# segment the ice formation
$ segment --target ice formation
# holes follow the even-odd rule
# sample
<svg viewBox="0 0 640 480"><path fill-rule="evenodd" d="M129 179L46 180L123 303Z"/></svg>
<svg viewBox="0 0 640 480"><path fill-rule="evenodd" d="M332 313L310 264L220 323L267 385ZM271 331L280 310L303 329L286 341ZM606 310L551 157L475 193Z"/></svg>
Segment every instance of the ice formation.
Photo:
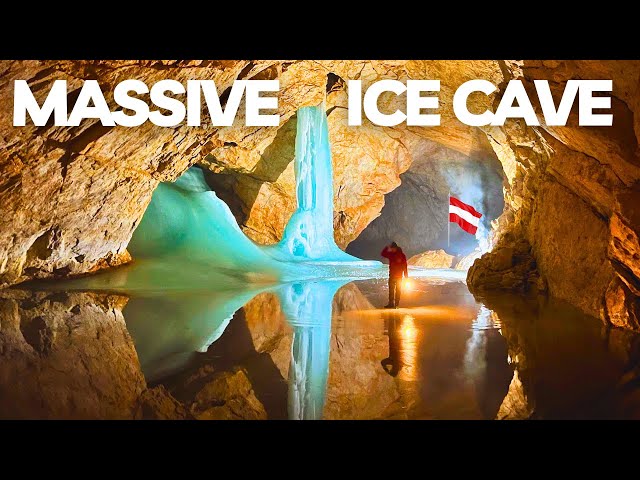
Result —
<svg viewBox="0 0 640 480"><path fill-rule="evenodd" d="M276 267L269 257L241 231L230 209L209 187L200 168L193 166L173 183L160 183L154 193L151 201L128 247L134 258L155 258L180 257L191 262L203 262L216 267L243 270L247 264L253 265L258 270L267 271Z"/></svg>
<svg viewBox="0 0 640 480"><path fill-rule="evenodd" d="M227 205L219 199L206 183L203 172L199 167L192 167L173 183L161 183L154 193L150 204L129 245L130 253L140 261L134 270L146 269L159 270L158 262L166 264L167 273L176 265L177 269L206 273L209 269L213 277L221 274L252 281L290 281L304 279L348 277L372 277L386 274L386 270L379 261L363 261L345 253L335 244L333 225L333 189L332 166L327 122L324 104L316 107L305 107L298 110L295 164L297 209L286 226L282 240L278 244L270 246L258 246L244 235ZM149 275L132 272L112 286L125 288L135 287L137 277L143 280ZM145 266L144 259L153 261L155 265ZM172 284L172 274L166 274L167 282Z"/></svg>
<svg viewBox="0 0 640 480"><path fill-rule="evenodd" d="M338 289L349 281L346 280L288 283L278 289L281 307L294 330L289 371L288 410L289 418L297 420L318 419L322 418L326 392L326 386L329 368L329 357L333 298Z"/></svg>
<svg viewBox="0 0 640 480"><path fill-rule="evenodd" d="M229 208L207 184L202 170L196 166L190 168L174 182L160 183L154 192L150 203L128 247L136 261L127 267L68 282L66 288L86 288L119 291L178 290L187 291L209 289L222 290L238 288L247 283L272 283L315 279L383 277L387 275L387 267L376 261L364 261L345 253L335 244L333 226L333 190L332 167L326 115L323 105L315 107L304 107L298 111L295 165L298 206L287 225L282 240L276 245L258 246L242 232Z"/></svg>
<svg viewBox="0 0 640 480"><path fill-rule="evenodd" d="M277 259L288 262L316 261L321 262L356 262L363 265L380 265L379 262L365 262L342 251L334 242L333 213L333 182L332 163L327 120L324 105L316 107L303 107L297 113L297 130L294 166L296 181L297 208L286 226L282 240L274 246L266 247L265 251Z"/></svg>

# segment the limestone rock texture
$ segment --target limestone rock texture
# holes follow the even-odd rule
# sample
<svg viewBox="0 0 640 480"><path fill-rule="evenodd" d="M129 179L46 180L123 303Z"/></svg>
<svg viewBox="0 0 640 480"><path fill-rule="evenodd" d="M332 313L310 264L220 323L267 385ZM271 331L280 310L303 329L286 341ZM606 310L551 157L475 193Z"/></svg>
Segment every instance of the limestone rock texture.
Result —
<svg viewBox="0 0 640 480"><path fill-rule="evenodd" d="M0 417L28 419L89 419L184 418L178 411L163 415L156 405L150 405L143 399L154 396L156 404L173 401L168 393L147 388L133 343L125 325L122 310L128 298L116 295L15 290L11 289L0 292ZM146 403L146 407L141 411L141 405Z"/></svg>
<svg viewBox="0 0 640 480"><path fill-rule="evenodd" d="M164 386L160 385L155 387L144 390L141 395L138 401L138 408L134 417L135 419L154 420L185 420L194 418L186 409L186 408L171 395Z"/></svg>
<svg viewBox="0 0 640 480"><path fill-rule="evenodd" d="M205 385L197 394L192 404L191 409L197 419L216 420L230 420L239 419L252 420L267 419L267 414L262 404L256 397L245 370L239 368L229 372L224 372Z"/></svg>
<svg viewBox="0 0 640 480"><path fill-rule="evenodd" d="M637 212L640 172L639 137L640 61L515 61L501 63L506 80L520 78L531 95L541 127L528 127L518 120L509 121L501 128L483 128L504 168L508 184L505 189L505 209L495 233L497 242L492 253L477 259L468 274L468 285L473 292L490 289L487 278L504 289L529 290L530 285L546 291L553 297L567 301L586 313L615 326L638 329L639 275L638 234L640 222ZM556 103L569 79L613 79L612 101L613 127L578 127L577 106L572 110L567 127L546 126L534 93L533 79L549 79ZM509 252L518 249L524 240L531 246L530 256L521 256L510 266L506 265ZM540 280L528 281L533 268L532 257ZM512 278L497 279L506 275ZM516 265L521 260L525 266Z"/></svg>
<svg viewBox="0 0 640 480"><path fill-rule="evenodd" d="M520 61L512 60L452 61L360 60L336 61L246 60L80 61L0 61L0 286L5 286L36 278L62 277L90 272L131 260L126 247L159 181L172 181L195 162L209 168L211 184L230 205L246 235L262 245L278 241L295 204L292 160L296 109L326 101L334 165L335 242L345 249L381 212L387 194L401 185L401 175L435 144L470 158L498 158L504 175L504 213L493 223L496 251L527 241L541 282L550 294L609 324L638 329L640 226L637 197L640 189L640 162L637 143L640 133L640 61ZM189 80L214 80L224 101L235 79L280 79L279 127L245 127L242 104L234 126L213 128L205 115L201 127L161 128L148 122L137 128L107 127L88 119L76 127L13 127L13 80L27 80L41 104L55 79L67 79L70 101L77 97L82 80L97 79L111 108L114 85L131 77L150 85L162 79ZM612 79L613 127L577 127L577 102L567 127L545 126L529 127L519 120L510 120L502 127L471 127L458 122L451 106L456 87L470 79L486 79L499 87L492 95L471 95L468 108L475 113L495 109L509 80L522 79L538 112L533 79L548 79L557 102L568 80L575 79ZM442 125L436 127L376 127L364 119L361 127L347 126L347 80L362 79L364 89L379 79L440 79L439 110ZM468 286L481 289L482 270L494 271L490 253L477 261ZM378 106L385 113L404 108L405 95L382 94Z"/></svg>
<svg viewBox="0 0 640 480"><path fill-rule="evenodd" d="M518 371L514 369L514 373L508 392L503 401L496 416L496 420L526 420L531 418L533 414L533 406L524 392L524 388L522 382L519 377Z"/></svg>
<svg viewBox="0 0 640 480"><path fill-rule="evenodd" d="M380 250L392 240L400 245L407 257L430 250L442 249L453 255L467 255L478 245L476 237L465 232L454 224L449 227L448 202L451 195L475 207L483 213L482 222L485 231L491 230L490 222L500 216L504 211L503 188L504 175L501 164L493 152L477 152L467 155L429 140L411 135L402 141L410 149L412 162L408 170L400 175L401 185L385 196L385 203L379 217L375 218L347 248L348 253L367 259L380 259Z"/></svg>
<svg viewBox="0 0 640 480"><path fill-rule="evenodd" d="M427 268L451 268L454 262L455 257L446 253L444 250L434 250L415 255L413 257L409 258L407 264Z"/></svg>
<svg viewBox="0 0 640 480"><path fill-rule="evenodd" d="M473 285L476 292L491 291L507 291L525 293L533 290L542 294L546 289L544 280L540 278L535 258L533 257L531 245L523 238L516 241L504 241L500 244L485 258L475 262L468 271L467 281Z"/></svg>

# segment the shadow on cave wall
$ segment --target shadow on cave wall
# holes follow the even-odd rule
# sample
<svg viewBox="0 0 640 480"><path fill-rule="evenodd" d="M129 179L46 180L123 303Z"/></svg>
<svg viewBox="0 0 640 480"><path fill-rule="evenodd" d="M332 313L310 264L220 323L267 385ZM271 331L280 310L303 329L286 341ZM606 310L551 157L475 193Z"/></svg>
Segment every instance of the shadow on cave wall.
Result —
<svg viewBox="0 0 640 480"><path fill-rule="evenodd" d="M263 183L268 182L275 182L293 160L295 155L295 144L297 121L297 116L293 115L278 131L272 143L267 147L251 173L240 175L236 172L224 173L215 173L203 166L205 179L213 191L228 205L241 228L245 225Z"/></svg>
<svg viewBox="0 0 640 480"><path fill-rule="evenodd" d="M297 116L295 114L279 128L273 141L265 150L251 172L239 175L238 172L226 172L214 173L205 164L216 162L215 158L208 158L202 166L204 171L205 179L211 188L229 207L241 228L245 226L253 206L264 183L275 183L295 157L295 145L297 129ZM344 88L344 80L330 72L327 76L326 90L327 94L336 89Z"/></svg>
<svg viewBox="0 0 640 480"><path fill-rule="evenodd" d="M504 209L503 184L504 174L498 158L485 153L468 156L425 140L420 149L414 153L414 160L409 170L401 175L401 185L385 196L385 204L379 216L347 247L347 252L364 259L379 259L381 249L391 241L397 241L409 257L430 250L442 249L453 255L465 255L471 253L478 245L478 239L463 231L455 224L450 225L450 246L447 246L448 202L449 190L452 195L473 206L483 214L484 227L489 231L491 221L499 216Z"/></svg>

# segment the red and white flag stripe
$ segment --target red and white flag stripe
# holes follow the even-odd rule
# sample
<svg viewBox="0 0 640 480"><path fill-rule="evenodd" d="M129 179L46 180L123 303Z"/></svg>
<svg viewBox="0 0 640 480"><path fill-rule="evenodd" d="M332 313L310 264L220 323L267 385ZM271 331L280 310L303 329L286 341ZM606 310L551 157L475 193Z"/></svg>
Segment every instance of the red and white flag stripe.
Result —
<svg viewBox="0 0 640 480"><path fill-rule="evenodd" d="M468 233L475 235L479 224L479 220L482 216L482 214L478 212L471 206L454 197L450 197L449 202L449 221L457 224Z"/></svg>

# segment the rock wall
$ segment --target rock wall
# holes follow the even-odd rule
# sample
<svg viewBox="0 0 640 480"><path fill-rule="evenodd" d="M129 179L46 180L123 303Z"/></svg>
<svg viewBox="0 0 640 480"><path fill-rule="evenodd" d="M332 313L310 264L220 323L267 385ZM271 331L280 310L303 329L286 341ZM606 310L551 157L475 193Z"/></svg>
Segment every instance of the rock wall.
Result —
<svg viewBox="0 0 640 480"><path fill-rule="evenodd" d="M489 147L485 135L456 121L451 110L452 94L460 83L475 77L498 82L502 78L497 62L349 61L206 61L0 61L0 214L0 285L11 285L28 279L84 273L130 260L126 247L158 181L172 181L191 164L201 162L222 178L219 183L229 186L243 230L258 243L276 243L294 207L292 118L299 107L319 104L325 97L333 146L336 242L345 248L380 211L385 194L400 184L399 176L412 162L402 137L408 133L405 128L383 129L366 124L356 129L347 128L345 79L362 79L365 86L384 78L447 78L442 87L443 127L420 129L414 134L434 139L467 153ZM98 79L110 108L114 106L112 91L117 82L133 77L150 85L162 79L201 79L214 80L223 98L235 79L280 79L279 111L282 127L247 127L241 114L232 127L213 128L205 123L200 129L184 126L163 129L148 122L137 128L103 127L95 121L83 121L79 127L13 127L13 81L26 78L37 100L42 103L55 79L67 79L70 100L76 99L83 79ZM403 99L385 95L380 102L382 109L395 108ZM479 107L490 105L491 99L478 98Z"/></svg>
<svg viewBox="0 0 640 480"><path fill-rule="evenodd" d="M348 245L348 253L367 259L379 259L381 249L392 240L397 242L409 257L428 250L445 249L449 254L460 255L470 254L479 244L475 237L452 225L448 237L448 199L450 194L474 206L483 213L483 221L486 229L490 230L490 221L501 215L504 208L503 193L503 174L501 164L493 153L475 153L469 156L429 140L412 135L402 140L410 150L412 160L411 167L400 176L401 185L385 196L385 203L379 217L374 219L358 237Z"/></svg>
<svg viewBox="0 0 640 480"><path fill-rule="evenodd" d="M29 279L79 274L128 261L127 245L158 181L173 180L192 163L200 162L211 170L213 181L235 210L244 231L259 244L276 242L293 208L293 118L297 108L326 100L334 164L335 231L337 244L346 248L382 210L385 195L400 184L400 175L409 169L416 157L415 142L431 141L470 157L498 156L505 175L505 211L496 223L497 251L526 240L535 263L535 276L528 267L524 284L546 288L550 294L569 301L587 313L619 326L638 328L638 299L640 292L638 193L640 189L638 138L640 134L640 61L1 61L0 72L0 285L5 286ZM26 78L41 103L54 79L67 79L72 101L83 79L98 79L111 106L113 85L129 77L151 84L162 79L214 79L223 98L234 80L280 78L280 127L246 127L241 116L233 127L161 128L148 123L138 128L105 127L88 120L78 127L12 127L13 80ZM577 111L573 111L567 127L527 127L520 121L510 121L503 127L473 128L458 122L452 111L452 95L461 82L482 77L501 87L491 96L475 95L470 98L470 111L479 112L496 106L508 79L521 79L533 93L533 79L549 79L556 99L570 78L613 79L613 127L577 127ZM346 127L346 79L361 79L365 88L374 81L385 79L441 79L440 106L441 126L377 128L366 122L359 128ZM481 278L507 273L518 260L492 262L489 255L477 261L469 274L470 288L481 289ZM386 94L380 98L379 107L387 113L403 106L405 97Z"/></svg>
<svg viewBox="0 0 640 480"><path fill-rule="evenodd" d="M640 83L640 61L526 61L502 63L505 78L522 79L528 91L533 92L533 79L549 79L556 100L570 78L597 79L613 79L612 107L614 118L613 127L577 127L577 108L572 111L567 127L527 127L520 121L510 121L502 128L489 128L485 130L503 166L509 184L505 193L506 209L496 233L498 240L493 252L476 261L468 275L468 284L473 291L480 292L492 288L485 279L502 277L494 288L524 290L547 290L551 296L565 300L591 315L617 326L638 329L638 277L640 219L637 214L637 197L640 190L640 159L638 150ZM523 240L531 246L530 256L510 255ZM539 104L533 105L540 112Z"/></svg>
<svg viewBox="0 0 640 480"><path fill-rule="evenodd" d="M638 360L640 353L640 340L637 333L604 325L565 303L539 297L527 298L521 295L501 294L486 294L481 299L493 311L501 325L501 334L507 341L509 362L514 370L509 389L497 413L496 419L603 419L640 418L640 397ZM589 381L567 381L587 377Z"/></svg>
<svg viewBox="0 0 640 480"><path fill-rule="evenodd" d="M186 413L168 393L161 389L148 389L140 367L134 345L125 325L122 309L127 302L127 297L101 294L52 292L37 292L24 290L4 290L0 295L0 417L27 419L82 419L185 418Z"/></svg>

